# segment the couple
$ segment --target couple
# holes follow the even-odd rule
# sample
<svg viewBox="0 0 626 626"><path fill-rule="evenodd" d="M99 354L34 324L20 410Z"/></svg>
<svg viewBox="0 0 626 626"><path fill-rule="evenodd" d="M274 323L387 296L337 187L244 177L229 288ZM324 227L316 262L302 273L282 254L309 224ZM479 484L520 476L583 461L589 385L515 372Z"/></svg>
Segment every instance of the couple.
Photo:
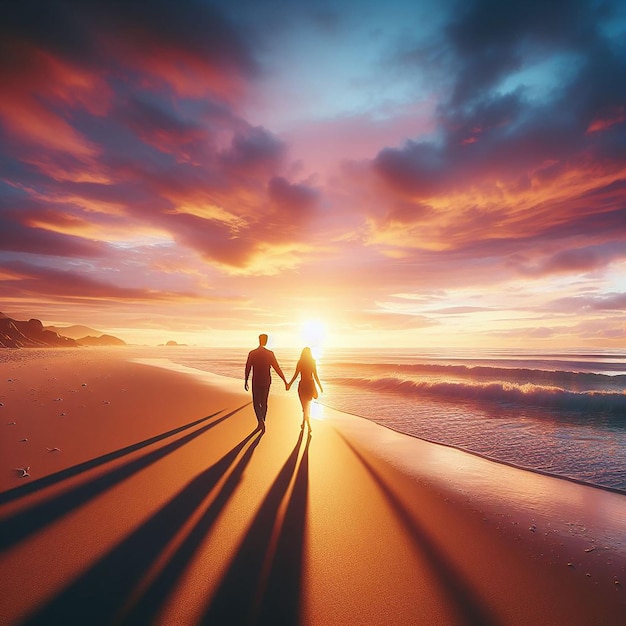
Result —
<svg viewBox="0 0 626 626"><path fill-rule="evenodd" d="M323 390L318 375L315 361L312 356L310 348L305 347L302 352L291 381L287 382L273 352L266 348L268 334L260 334L259 339L259 347L249 353L245 368L245 390L249 391L248 378L252 369L252 391L254 408L261 430L265 431L265 419L267 411L267 404L271 380L270 371L272 367L284 382L288 392L299 373L301 377L298 387L298 392L303 412L302 430L307 424L309 435L312 431L310 421L310 401L317 397L316 381L321 393Z"/></svg>

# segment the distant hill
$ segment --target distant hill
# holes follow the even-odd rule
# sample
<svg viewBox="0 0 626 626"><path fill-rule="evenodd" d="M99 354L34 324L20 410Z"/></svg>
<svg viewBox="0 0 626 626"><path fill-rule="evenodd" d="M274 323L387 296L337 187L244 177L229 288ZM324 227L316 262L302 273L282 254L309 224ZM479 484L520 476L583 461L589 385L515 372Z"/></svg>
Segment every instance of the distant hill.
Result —
<svg viewBox="0 0 626 626"><path fill-rule="evenodd" d="M67 327L49 326L45 327L46 329L57 333L62 336L68 337L77 340L88 336L97 337L102 336L102 332L83 325L72 325Z"/></svg>
<svg viewBox="0 0 626 626"><path fill-rule="evenodd" d="M126 345L126 342L118 338L111 335L103 334L98 337L92 336L87 336L77 339L77 343L82 346L118 346Z"/></svg>
<svg viewBox="0 0 626 626"><path fill-rule="evenodd" d="M126 345L124 341L85 326L53 327L44 327L41 321L37 319L31 319L27 321L17 321L0 312L0 348L34 348L57 347L102 346L111 346Z"/></svg>

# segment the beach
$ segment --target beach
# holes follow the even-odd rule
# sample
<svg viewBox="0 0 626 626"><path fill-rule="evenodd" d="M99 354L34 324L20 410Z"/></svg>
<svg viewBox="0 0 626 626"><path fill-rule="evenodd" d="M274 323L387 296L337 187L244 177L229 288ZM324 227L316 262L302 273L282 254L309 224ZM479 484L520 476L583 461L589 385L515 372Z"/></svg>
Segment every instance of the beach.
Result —
<svg viewBox="0 0 626 626"><path fill-rule="evenodd" d="M301 412L296 392L287 393L279 380L272 386L266 432L260 433L243 382L175 365L167 359L133 360L128 350L72 349L28 352L0 360L0 460L1 579L0 624L498 624L622 624L626 608L626 495L527 471L395 432L373 422L326 408L314 425L311 439L300 430Z"/></svg>

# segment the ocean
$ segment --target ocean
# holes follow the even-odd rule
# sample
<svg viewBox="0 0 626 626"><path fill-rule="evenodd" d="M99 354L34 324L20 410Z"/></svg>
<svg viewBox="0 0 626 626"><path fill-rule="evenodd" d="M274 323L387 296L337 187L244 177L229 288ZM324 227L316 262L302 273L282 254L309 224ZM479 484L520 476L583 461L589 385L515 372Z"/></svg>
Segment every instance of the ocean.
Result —
<svg viewBox="0 0 626 626"><path fill-rule="evenodd" d="M496 351L480 354L460 351L441 353L408 350L360 350L326 351L318 360L318 370L325 389L312 413L323 419L323 407L329 407L362 417L415 437L455 447L512 465L626 493L626 353L615 351L561 352L548 354ZM159 356L166 357L179 364L242 380L247 350L170 347L159 350ZM287 378L293 374L298 353L273 348Z"/></svg>

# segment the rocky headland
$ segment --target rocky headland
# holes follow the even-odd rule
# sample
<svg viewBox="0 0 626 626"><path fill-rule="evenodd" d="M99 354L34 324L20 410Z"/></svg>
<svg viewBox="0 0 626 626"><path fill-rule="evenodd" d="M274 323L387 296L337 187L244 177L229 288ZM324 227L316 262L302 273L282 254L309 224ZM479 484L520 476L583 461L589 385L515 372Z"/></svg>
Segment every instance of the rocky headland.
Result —
<svg viewBox="0 0 626 626"><path fill-rule="evenodd" d="M27 321L19 321L0 313L0 348L36 348L59 347L100 346L113 346L126 345L124 341L111 335L103 334L96 336L88 335L84 337L75 338L62 334L62 329L54 327L45 327L40 320L34 318Z"/></svg>

